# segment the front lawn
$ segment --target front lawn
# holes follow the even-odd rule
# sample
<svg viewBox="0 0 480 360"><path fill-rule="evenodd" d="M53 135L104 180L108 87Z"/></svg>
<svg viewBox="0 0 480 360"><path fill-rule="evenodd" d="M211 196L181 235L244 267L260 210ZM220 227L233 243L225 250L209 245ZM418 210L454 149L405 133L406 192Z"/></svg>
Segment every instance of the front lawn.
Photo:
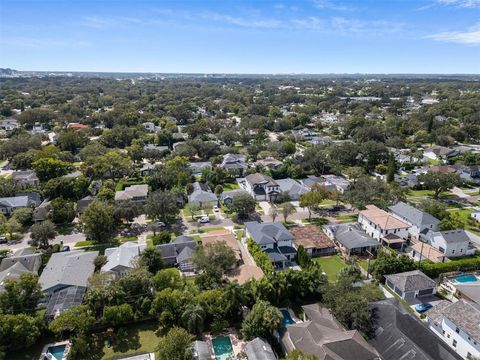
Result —
<svg viewBox="0 0 480 360"><path fill-rule="evenodd" d="M347 223L356 222L358 218L358 215L356 214L350 214L346 215L340 215L335 217L336 221L340 223Z"/></svg>
<svg viewBox="0 0 480 360"><path fill-rule="evenodd" d="M326 274L329 281L333 282L337 281L338 274L341 270L347 266L344 260L339 256L335 255L336 256L322 257L315 258L312 260L321 265L322 269Z"/></svg>
<svg viewBox="0 0 480 360"><path fill-rule="evenodd" d="M234 182L236 183L226 183L222 185L224 191L229 191L239 189L239 187L238 183Z"/></svg>
<svg viewBox="0 0 480 360"><path fill-rule="evenodd" d="M462 222L463 222L464 226L465 229L480 235L480 230L476 221L470 217L470 216L473 211L472 209L452 209L454 210L449 210L450 214L457 214Z"/></svg>

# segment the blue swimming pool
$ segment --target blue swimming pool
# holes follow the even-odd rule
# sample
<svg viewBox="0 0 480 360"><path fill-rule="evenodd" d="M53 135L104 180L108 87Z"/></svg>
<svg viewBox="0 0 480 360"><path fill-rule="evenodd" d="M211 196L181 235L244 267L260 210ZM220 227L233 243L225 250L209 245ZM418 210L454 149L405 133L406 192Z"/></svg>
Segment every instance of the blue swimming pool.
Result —
<svg viewBox="0 0 480 360"><path fill-rule="evenodd" d="M44 360L62 360L65 352L66 346L67 345L61 345L57 346L54 346L48 347L47 351L47 355L49 353L55 358L53 359L52 359L46 356L45 355Z"/></svg>
<svg viewBox="0 0 480 360"><path fill-rule="evenodd" d="M456 281L462 283L467 283L478 282L480 281L475 275L471 274L469 275L462 275L455 278L453 279Z"/></svg>
<svg viewBox="0 0 480 360"><path fill-rule="evenodd" d="M234 355L232 344L229 336L221 336L223 337L218 337L214 339L212 339L212 345L214 350L215 358L217 360L231 360L235 359L235 353Z"/></svg>
<svg viewBox="0 0 480 360"><path fill-rule="evenodd" d="M292 319L292 318L288 310L286 309L281 309L282 315L283 315L282 322L282 326L285 327L289 325L297 323Z"/></svg>

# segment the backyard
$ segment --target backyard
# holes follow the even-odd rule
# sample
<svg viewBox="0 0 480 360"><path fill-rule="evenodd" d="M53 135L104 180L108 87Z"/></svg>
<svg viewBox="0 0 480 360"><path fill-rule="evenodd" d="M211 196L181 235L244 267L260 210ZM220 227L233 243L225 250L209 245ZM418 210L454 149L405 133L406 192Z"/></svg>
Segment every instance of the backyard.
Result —
<svg viewBox="0 0 480 360"><path fill-rule="evenodd" d="M337 281L338 273L347 266L344 260L340 256L336 255L335 256L323 257L314 258L313 260L317 263L321 265L322 269L326 274L329 282L333 282Z"/></svg>

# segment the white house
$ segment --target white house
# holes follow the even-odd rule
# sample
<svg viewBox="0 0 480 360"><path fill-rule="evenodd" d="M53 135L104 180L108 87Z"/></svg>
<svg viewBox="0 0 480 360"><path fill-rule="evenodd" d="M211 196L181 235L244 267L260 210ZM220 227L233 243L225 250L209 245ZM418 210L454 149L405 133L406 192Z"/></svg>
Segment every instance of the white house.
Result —
<svg viewBox="0 0 480 360"><path fill-rule="evenodd" d="M413 238L418 239L422 231L439 231L439 226L440 220L439 220L428 213L419 210L414 207L403 202L399 202L394 205L389 207L390 212L397 218L411 226L408 231Z"/></svg>
<svg viewBox="0 0 480 360"><path fill-rule="evenodd" d="M480 210L476 210L470 214L471 218L472 218L478 222L480 222Z"/></svg>
<svg viewBox="0 0 480 360"><path fill-rule="evenodd" d="M255 173L247 176L243 179L237 180L240 186L245 190L253 197L257 200L262 201L272 201L277 197L280 192L280 188L279 184L270 177L259 173Z"/></svg>
<svg viewBox="0 0 480 360"><path fill-rule="evenodd" d="M408 230L410 225L398 219L398 218L374 205L367 205L365 210L359 211L358 221L367 234L379 241L387 235L393 234L405 240L408 236Z"/></svg>
<svg viewBox="0 0 480 360"><path fill-rule="evenodd" d="M462 300L453 303L446 301L440 303L427 312L427 319L430 329L445 342L464 359L471 358L476 358L480 357L480 309L472 303Z"/></svg>
<svg viewBox="0 0 480 360"><path fill-rule="evenodd" d="M440 231L434 232L427 234L427 238L430 245L437 249L444 254L449 258L467 255L474 253L475 249L469 247L470 239L463 229L456 229L458 230Z"/></svg>
<svg viewBox="0 0 480 360"><path fill-rule="evenodd" d="M116 276L122 276L127 275L130 270L134 267L135 258L139 256L142 251L146 248L146 244L139 244L132 242L126 242L118 247L110 248L105 249L105 255L107 258L106 264L102 267L101 271L106 272L112 274Z"/></svg>

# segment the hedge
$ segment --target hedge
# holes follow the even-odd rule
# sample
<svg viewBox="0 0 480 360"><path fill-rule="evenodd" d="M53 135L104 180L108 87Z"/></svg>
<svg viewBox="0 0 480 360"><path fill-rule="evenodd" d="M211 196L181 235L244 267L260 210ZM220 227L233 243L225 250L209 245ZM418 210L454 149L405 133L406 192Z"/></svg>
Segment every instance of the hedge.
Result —
<svg viewBox="0 0 480 360"><path fill-rule="evenodd" d="M274 272L274 268L272 264L271 260L267 253L266 253L249 237L246 242L248 249L256 264L261 268L265 275L271 274Z"/></svg>
<svg viewBox="0 0 480 360"><path fill-rule="evenodd" d="M440 263L433 263L421 262L421 270L427 275L432 278L437 278L440 274L445 273L456 271L471 271L480 270L480 256L476 256L478 257L460 259L458 260L452 260L448 262Z"/></svg>

